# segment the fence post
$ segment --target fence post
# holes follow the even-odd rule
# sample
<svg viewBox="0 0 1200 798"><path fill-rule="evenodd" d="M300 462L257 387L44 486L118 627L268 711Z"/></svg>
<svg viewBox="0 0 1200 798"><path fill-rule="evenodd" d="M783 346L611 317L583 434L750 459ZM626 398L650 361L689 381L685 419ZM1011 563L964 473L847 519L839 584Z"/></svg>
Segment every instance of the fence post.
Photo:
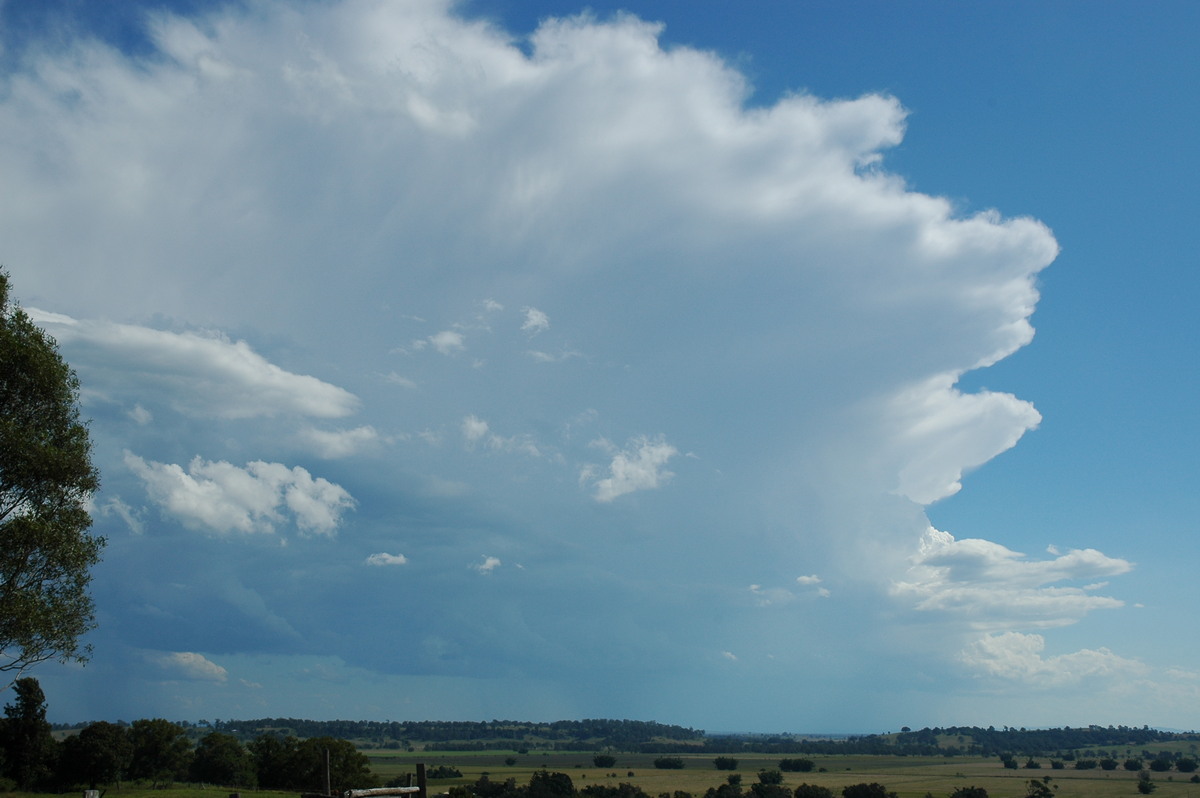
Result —
<svg viewBox="0 0 1200 798"><path fill-rule="evenodd" d="M419 791L418 794L419 798L428 798L426 774L426 768L424 763L416 763L417 775L417 786Z"/></svg>

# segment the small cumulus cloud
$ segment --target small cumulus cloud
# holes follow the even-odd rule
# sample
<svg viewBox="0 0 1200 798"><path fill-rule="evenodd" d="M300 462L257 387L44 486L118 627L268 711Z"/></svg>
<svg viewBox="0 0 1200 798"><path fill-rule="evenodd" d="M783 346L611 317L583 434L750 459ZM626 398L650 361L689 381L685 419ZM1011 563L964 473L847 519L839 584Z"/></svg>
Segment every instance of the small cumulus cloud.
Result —
<svg viewBox="0 0 1200 798"><path fill-rule="evenodd" d="M957 540L948 533L929 527L906 577L893 585L893 594L914 600L917 610L955 612L972 619L972 624L981 628L1002 627L1017 621L1040 626L1056 626L1074 622L1092 610L1124 606L1121 600L1091 594L1101 583L1093 582L1081 587L1057 584L1066 581L1084 581L1128 572L1134 566L1126 560L1109 557L1094 549L1072 550L1051 560L1034 561L997 543L979 539Z"/></svg>
<svg viewBox="0 0 1200 798"><path fill-rule="evenodd" d="M417 383L412 379L401 375L394 371L381 375L384 382L402 387L408 389L413 389L417 388Z"/></svg>
<svg viewBox="0 0 1200 798"><path fill-rule="evenodd" d="M490 449L498 451L522 453L534 457L540 457L542 453L534 442L527 436L518 435L509 437L500 436L492 432L488 422L473 415L466 416L460 426L464 441L469 447L482 442Z"/></svg>
<svg viewBox="0 0 1200 798"><path fill-rule="evenodd" d="M190 652L170 652L149 655L150 660L159 666L173 678L194 681L202 681L225 682L228 676L227 670L198 653Z"/></svg>
<svg viewBox="0 0 1200 798"><path fill-rule="evenodd" d="M223 461L207 461L197 456L184 468L178 465L148 461L130 452L125 452L125 463L142 481L150 498L165 514L178 520L186 527L224 535L231 533L275 533L277 525L291 521L305 534L334 535L343 514L356 504L345 488L321 478L315 478L303 467L289 468L283 464L254 461L242 468Z"/></svg>
<svg viewBox="0 0 1200 798"><path fill-rule="evenodd" d="M370 554L365 560L365 564L369 566L391 566L404 565L408 563L408 559L402 554L381 553Z"/></svg>
<svg viewBox="0 0 1200 798"><path fill-rule="evenodd" d="M537 362L544 363L558 363L583 356L581 352L574 350L565 349L556 353L547 352L536 350L528 350L527 355Z"/></svg>
<svg viewBox="0 0 1200 798"><path fill-rule="evenodd" d="M129 418L140 426L144 426L150 423L153 419L152 413L140 404L136 404L128 413Z"/></svg>
<svg viewBox="0 0 1200 798"><path fill-rule="evenodd" d="M296 435L299 442L315 454L325 459L338 459L350 456L372 447L380 441L380 436L373 426L366 425L347 430L322 430L310 427L302 430Z"/></svg>
<svg viewBox="0 0 1200 798"><path fill-rule="evenodd" d="M738 657L732 652L728 651L722 651L721 656L726 660L735 662L738 661Z"/></svg>
<svg viewBox="0 0 1200 798"><path fill-rule="evenodd" d="M653 439L643 436L631 440L625 449L615 451L607 470L608 475L596 481L593 497L600 502L610 502L618 497L635 491L658 489L675 475L664 467L671 458L680 453L661 436ZM585 467L581 473L581 481L590 480L596 472L595 467ZM599 448L612 449L612 444L602 439L592 443Z"/></svg>
<svg viewBox="0 0 1200 798"><path fill-rule="evenodd" d="M750 593L754 596L758 605L763 607L777 605L793 603L798 597L792 592L782 588L766 588L757 584L751 584L748 589Z"/></svg>
<svg viewBox="0 0 1200 798"><path fill-rule="evenodd" d="M484 556L482 562L474 564L470 567L483 575L489 575L496 569L502 565L501 560L493 556Z"/></svg>
<svg viewBox="0 0 1200 798"><path fill-rule="evenodd" d="M537 335L549 329L550 323L547 314L533 307L527 307L523 309L524 315L524 320L520 329L532 335Z"/></svg>
<svg viewBox="0 0 1200 798"><path fill-rule="evenodd" d="M465 350L465 337L462 333L452 330L444 330L429 337L428 341L440 354L449 356Z"/></svg>
<svg viewBox="0 0 1200 798"><path fill-rule="evenodd" d="M1106 648L1088 649L1050 657L1044 657L1045 640L1041 635L1008 632L983 636L970 643L960 656L962 662L982 675L1044 688L1060 687L1093 678L1142 675L1148 670L1143 663L1118 656Z"/></svg>

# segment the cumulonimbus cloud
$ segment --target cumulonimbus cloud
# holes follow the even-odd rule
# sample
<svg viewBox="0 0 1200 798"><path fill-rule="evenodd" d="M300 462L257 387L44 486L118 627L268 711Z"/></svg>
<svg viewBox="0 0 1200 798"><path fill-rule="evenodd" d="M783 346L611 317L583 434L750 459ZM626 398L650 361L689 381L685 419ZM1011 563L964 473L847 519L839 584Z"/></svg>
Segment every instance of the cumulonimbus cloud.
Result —
<svg viewBox="0 0 1200 798"><path fill-rule="evenodd" d="M422 475L427 495L456 501L491 477L497 518L535 518L553 502L610 505L640 491L674 522L657 531L664 547L684 541L711 573L722 573L726 548L744 528L773 529L790 561L775 574L740 575L732 601L798 607L797 598L836 584L838 600L805 604L844 613L843 582L865 570L895 604L997 632L1061 624L1121 603L1087 582L1126 572L1130 564L1086 548L1039 562L990 542L927 534L922 507L959 490L963 474L1012 446L1041 420L1032 403L1002 392L963 393L957 380L1031 342L1038 273L1057 256L1055 236L1037 220L958 211L952 202L913 191L885 169L885 152L902 142L908 120L901 99L879 94L829 101L799 92L751 105L748 79L714 53L660 44L661 26L631 17L548 20L524 43L490 24L456 17L451 2L350 1L244 9L228 4L200 21L162 13L150 30L159 57L137 60L93 40L31 57L0 99L0 160L0 236L21 290L75 316L188 319L226 329L256 329L285 348L400 385L368 411L403 414L417 438L434 444L457 432L465 446L412 447L408 468ZM141 429L173 434L169 419L127 384L151 389L184 414L222 421L278 415L340 419L361 406L348 390L280 368L241 340L42 314L92 388L122 395ZM265 533L291 523L314 534L332 534L351 505L350 491L295 467L220 452L182 466L128 454L126 462L165 515L214 534ZM1026 638L996 638L973 654L977 667L1040 679ZM669 469L681 452L663 436L600 445L605 461L581 468L578 489L562 473L596 457L586 441L660 428L702 455L710 471ZM330 457L357 452L393 420L391 415L339 432L299 432L309 449ZM460 322L483 295L486 314L522 307L522 322L496 324L494 336ZM589 551L576 566L617 571L628 555L618 544ZM535 457L551 430L567 428L588 407L587 422L556 441L563 458ZM535 641L509 649L513 672L541 667ZM448 357L411 357L398 374L381 341ZM479 549L466 533L445 566L460 571ZM581 518L578 534L600 537L608 528ZM492 556L472 566L486 575L501 565ZM71 236L61 235L61 219L82 220ZM694 562L669 576L686 584ZM485 355L503 368L472 369ZM822 561L825 545L850 551ZM896 550L876 558L878 538Z"/></svg>

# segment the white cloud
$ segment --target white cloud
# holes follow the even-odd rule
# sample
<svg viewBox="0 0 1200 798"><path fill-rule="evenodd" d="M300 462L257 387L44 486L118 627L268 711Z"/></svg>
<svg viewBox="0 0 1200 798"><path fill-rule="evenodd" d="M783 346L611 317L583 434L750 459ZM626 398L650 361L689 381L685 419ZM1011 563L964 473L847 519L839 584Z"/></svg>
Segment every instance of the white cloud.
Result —
<svg viewBox="0 0 1200 798"><path fill-rule="evenodd" d="M492 450L508 452L518 452L534 457L540 457L542 453L534 442L526 436L519 436L504 437L491 432L489 423L473 415L466 416L461 425L461 431L465 442L470 445L483 441Z"/></svg>
<svg viewBox="0 0 1200 798"><path fill-rule="evenodd" d="M1074 622L1090 611L1124 606L1121 600L1091 594L1097 585L1093 583L1080 587L1055 585L1067 581L1090 581L1099 576L1119 575L1130 571L1133 565L1125 560L1109 557L1094 549L1072 550L1051 560L1034 561L997 543L979 539L956 540L948 533L929 527L905 579L893 584L893 594L913 601L918 610L952 612L970 618L973 625L980 628L1002 628L1014 623L1042 626L1056 626Z"/></svg>
<svg viewBox="0 0 1200 798"><path fill-rule="evenodd" d="M375 553L370 555L366 558L365 563L370 566L388 566L405 565L408 561L406 557L401 554Z"/></svg>
<svg viewBox="0 0 1200 798"><path fill-rule="evenodd" d="M170 652L150 655L150 659L169 673L172 677L195 681L202 681L225 682L228 676L227 670L198 653L190 652Z"/></svg>
<svg viewBox="0 0 1200 798"><path fill-rule="evenodd" d="M139 425L144 426L150 423L153 419L152 413L139 404L135 404L134 408L128 413L129 417Z"/></svg>
<svg viewBox="0 0 1200 798"><path fill-rule="evenodd" d="M1041 418L1029 403L1004 393L963 394L957 378L1029 342L1038 274L1058 250L1050 231L1034 220L958 215L950 202L916 193L883 170L882 154L902 141L907 115L898 98L875 95L828 102L800 93L749 108L747 80L712 53L658 45L659 27L629 17L548 21L529 41L449 15L447 4L358 0L241 12L231 6L196 24L164 14L154 28L164 57L133 61L92 41L44 56L13 77L0 100L1 237L16 286L46 306L82 315L231 329L255 343L42 313L87 385L147 421L124 446L165 461L202 450L215 459L175 465L128 455L126 461L165 515L216 534L273 532L293 522L303 531L332 534L353 502L349 491L299 469L249 458L276 459L277 440L300 441L323 457L351 456L403 419L423 445L388 463L337 463L343 485L405 485L425 501L420 515L467 549L445 555L455 569L475 555L479 527L536 551L537 531L577 518L581 541L612 532L573 505L663 487L678 451L662 437L601 446L606 456L580 452L589 436L665 427L706 458L653 503L673 525L630 508L630 529L662 528L644 562L664 563L685 538L693 556L675 566L726 575L743 605L823 597L855 578L891 584L899 601L991 629L1064 623L1119 601L1094 594L1128 564L1085 549L1039 563L988 541L930 540L915 561L904 560L924 531L923 505L958 491L964 474L1011 446ZM274 363L322 374L374 375L362 389L369 419L349 430L181 425L162 406L216 421L274 416L345 418L360 407L349 391ZM820 573L744 590L757 575L723 569L732 537L744 529L770 530L735 541ZM620 542L569 563L584 575L637 571ZM398 375L383 350L396 340L449 358L411 357ZM550 435L566 460L580 464L580 490L562 490ZM487 325L504 307L492 294L522 311L492 335ZM540 454L540 461L478 456L482 451ZM471 567L488 574L501 564L492 556ZM565 331L572 343L539 345ZM439 445L458 431L465 446ZM673 628L689 630L687 606Z"/></svg>
<svg viewBox="0 0 1200 798"><path fill-rule="evenodd" d="M370 425L347 430L321 430L311 427L301 430L297 436L301 443L319 456L328 459L344 458L356 454L377 444L380 440L379 433Z"/></svg>
<svg viewBox="0 0 1200 798"><path fill-rule="evenodd" d="M532 335L536 335L550 328L550 323L547 314L535 308L529 307L524 308L525 319L521 326L521 330L527 332Z"/></svg>
<svg viewBox="0 0 1200 798"><path fill-rule="evenodd" d="M758 584L754 584L749 587L750 592L756 599L756 603L761 607L782 605L794 602L798 598L795 594L785 589L779 588L765 588Z"/></svg>
<svg viewBox="0 0 1200 798"><path fill-rule="evenodd" d="M457 331L451 330L446 330L437 333L429 337L428 341L440 354L447 355L451 355L465 350L465 338L463 334Z"/></svg>
<svg viewBox="0 0 1200 798"><path fill-rule="evenodd" d="M124 521L134 535L140 535L144 533L144 524L138 511L121 500L119 496L113 496L97 509L103 516L116 515Z"/></svg>
<svg viewBox="0 0 1200 798"><path fill-rule="evenodd" d="M891 410L900 428L898 436L908 457L899 470L897 491L921 504L929 504L959 491L964 470L981 465L1016 444L1025 431L1033 429L1040 423L1041 417L1031 404L1007 394L988 392L964 394L954 388L957 374L939 374L900 392L893 400Z"/></svg>
<svg viewBox="0 0 1200 798"><path fill-rule="evenodd" d="M1043 688L1058 687L1096 678L1127 677L1145 674L1148 670L1143 663L1118 656L1106 648L1081 650L1071 653L1048 657L1043 656L1045 641L1041 635L1010 632L982 636L971 643L961 654L962 662L983 675Z"/></svg>
<svg viewBox="0 0 1200 798"><path fill-rule="evenodd" d="M291 373L259 356L245 341L232 341L221 335L190 332L177 333L140 326L99 321L72 320L68 324L52 314L35 312L30 314L57 339L87 378L90 387L116 396L132 390L158 390L175 409L189 415L235 419L288 414L328 418L346 416L358 409L358 398L343 389L310 376ZM140 425L150 421L150 413L136 404L133 417Z"/></svg>
<svg viewBox="0 0 1200 798"><path fill-rule="evenodd" d="M177 519L189 528L219 533L274 533L278 525L292 521L303 534L335 535L343 513L356 503L345 489L322 478L313 479L308 471L300 467L289 468L283 464L254 461L241 468L224 461L212 462L195 457L185 471L180 465L152 462L126 451L125 463L142 481L150 498L164 513Z"/></svg>
<svg viewBox="0 0 1200 798"><path fill-rule="evenodd" d="M653 440L643 436L632 440L624 450L615 452L608 467L609 476L596 480L594 498L601 502L610 502L618 497L635 491L658 489L675 475L664 468L670 459L679 451L660 437ZM591 479L594 472L586 467L581 473L581 479Z"/></svg>
<svg viewBox="0 0 1200 798"><path fill-rule="evenodd" d="M473 415L464 418L461 427L464 440L468 443L474 443L479 441L489 434L489 426L487 422Z"/></svg>
<svg viewBox="0 0 1200 798"><path fill-rule="evenodd" d="M482 574L486 575L490 574L496 569L502 565L501 560L493 556L484 556L483 561L470 567Z"/></svg>

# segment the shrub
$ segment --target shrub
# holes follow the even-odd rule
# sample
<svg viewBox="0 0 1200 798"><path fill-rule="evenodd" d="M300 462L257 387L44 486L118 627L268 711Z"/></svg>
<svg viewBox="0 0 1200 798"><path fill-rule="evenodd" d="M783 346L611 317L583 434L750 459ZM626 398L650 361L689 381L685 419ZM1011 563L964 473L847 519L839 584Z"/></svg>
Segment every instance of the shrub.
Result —
<svg viewBox="0 0 1200 798"><path fill-rule="evenodd" d="M779 770L786 772L811 772L815 766L813 760L802 758L786 758L779 761Z"/></svg>
<svg viewBox="0 0 1200 798"><path fill-rule="evenodd" d="M598 754L593 757L593 763L596 768L610 768L614 766L616 762L616 758L614 756L607 754Z"/></svg>
<svg viewBox="0 0 1200 798"><path fill-rule="evenodd" d="M656 758L653 762L654 767L658 769L684 769L684 762L681 757L676 757L668 756Z"/></svg>
<svg viewBox="0 0 1200 798"><path fill-rule="evenodd" d="M738 760L735 758L721 756L723 757L717 757L714 761L715 768L719 770L736 770L738 765Z"/></svg>
<svg viewBox="0 0 1200 798"><path fill-rule="evenodd" d="M802 783L794 790L794 798L834 798L833 792L827 787Z"/></svg>

